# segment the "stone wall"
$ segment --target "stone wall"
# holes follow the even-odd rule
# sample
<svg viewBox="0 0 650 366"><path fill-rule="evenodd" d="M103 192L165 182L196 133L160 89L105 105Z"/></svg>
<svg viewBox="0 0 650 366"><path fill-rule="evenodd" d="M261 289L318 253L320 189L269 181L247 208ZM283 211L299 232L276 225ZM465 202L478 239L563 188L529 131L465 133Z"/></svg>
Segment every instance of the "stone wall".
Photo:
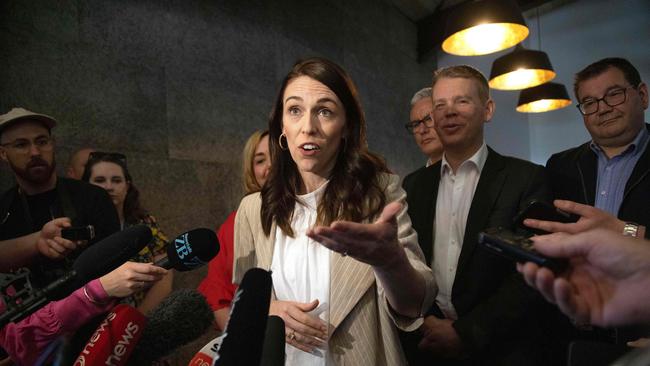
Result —
<svg viewBox="0 0 650 366"><path fill-rule="evenodd" d="M428 83L436 61L416 62L416 26L388 2L378 0L320 1L212 1L184 0L128 1L84 0L30 1L8 0L0 2L0 112L19 106L56 117L60 124L55 130L58 168L61 173L71 151L87 145L105 151L119 151L128 155L128 166L148 208L158 219L163 229L170 237L197 226L215 228L238 205L242 192L240 181L240 152L248 135L256 129L264 129L279 83L297 58L319 55L340 63L357 83L367 117L370 148L386 157L392 170L403 175L423 165L425 160L402 125L408 118L408 103L413 93ZM186 365L191 355L216 334L212 333L175 354L173 364ZM195 287L206 269L176 276L175 287ZM0 188L4 190L13 184L13 176L4 164L0 170Z"/></svg>

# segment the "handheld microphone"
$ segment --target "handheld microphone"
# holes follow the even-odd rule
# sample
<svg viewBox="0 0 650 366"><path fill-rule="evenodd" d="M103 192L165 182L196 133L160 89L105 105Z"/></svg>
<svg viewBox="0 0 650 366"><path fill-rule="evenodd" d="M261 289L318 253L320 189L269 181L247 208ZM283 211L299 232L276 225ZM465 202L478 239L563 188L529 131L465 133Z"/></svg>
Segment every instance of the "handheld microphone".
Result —
<svg viewBox="0 0 650 366"><path fill-rule="evenodd" d="M74 363L73 366L98 365L125 365L136 346L143 336L144 329L147 322L147 318L137 310L129 305L119 304L110 312L91 337L83 349Z"/></svg>
<svg viewBox="0 0 650 366"><path fill-rule="evenodd" d="M178 271L190 271L200 267L206 264L218 254L220 248L218 239L214 231L204 228L198 228L182 234L177 237L174 241L169 243L167 247L167 257L162 259L154 264L167 269L174 269Z"/></svg>
<svg viewBox="0 0 650 366"><path fill-rule="evenodd" d="M218 336L220 337L215 338L210 341L196 353L194 357L189 362L188 366L212 366L213 362L217 355L217 351L222 340L222 336Z"/></svg>
<svg viewBox="0 0 650 366"><path fill-rule="evenodd" d="M283 366L285 363L285 322L278 316L273 315L268 317L264 339L261 361L259 365L262 366Z"/></svg>
<svg viewBox="0 0 650 366"><path fill-rule="evenodd" d="M246 272L232 302L231 314L224 333L222 342L218 350L218 355L215 361L215 366L248 365L259 365L262 353L271 295L272 280L270 272L259 268L252 268Z"/></svg>
<svg viewBox="0 0 650 366"><path fill-rule="evenodd" d="M36 290L32 296L19 303L8 303L6 312L0 315L0 328L11 322L16 322L28 316L51 301L58 300L66 297L86 283L108 273L121 265L139 252L152 238L151 230L146 225L137 225L113 234L85 249L73 263L72 270L43 289Z"/></svg>
<svg viewBox="0 0 650 366"><path fill-rule="evenodd" d="M154 361L171 353L176 349L196 339L202 335L211 327L214 320L213 312L203 296L195 290L187 289L181 289L172 293L165 299L149 314L147 326L129 361L128 365L149 365Z"/></svg>

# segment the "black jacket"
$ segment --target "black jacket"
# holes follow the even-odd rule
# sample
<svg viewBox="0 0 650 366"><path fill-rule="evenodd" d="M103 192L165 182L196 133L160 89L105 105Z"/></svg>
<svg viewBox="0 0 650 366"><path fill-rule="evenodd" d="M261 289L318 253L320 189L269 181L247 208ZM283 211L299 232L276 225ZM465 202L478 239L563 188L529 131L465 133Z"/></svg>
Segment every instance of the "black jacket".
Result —
<svg viewBox="0 0 650 366"><path fill-rule="evenodd" d="M569 200L594 206L595 201L597 174L597 156L591 149L588 142L577 147L552 155L546 165L553 192L555 198ZM642 225L648 228L650 224L650 142L636 164L630 177L626 184L624 196L618 214L618 218L624 221L631 221ZM650 230L646 229L645 237L650 240ZM650 133L650 123L645 125Z"/></svg>
<svg viewBox="0 0 650 366"><path fill-rule="evenodd" d="M453 325L471 355L469 363L478 362L482 364L543 364L539 342L540 330L535 326L541 310L545 305L541 297L526 285L520 275L516 272L515 263L488 252L478 246L478 233L487 228L499 226L513 228L513 218L532 199L550 201L550 189L543 167L515 158L502 156L489 148L488 156L480 177L469 212L462 247L452 291L452 301L459 317ZM434 238L433 227L441 167L441 161L431 166L417 170L404 179L403 186L407 193L408 212L418 236L420 245L425 255L427 263L431 264ZM440 311L435 304L429 313L442 318ZM412 364L430 364L431 359L424 363L411 360ZM414 351L405 345L407 356Z"/></svg>

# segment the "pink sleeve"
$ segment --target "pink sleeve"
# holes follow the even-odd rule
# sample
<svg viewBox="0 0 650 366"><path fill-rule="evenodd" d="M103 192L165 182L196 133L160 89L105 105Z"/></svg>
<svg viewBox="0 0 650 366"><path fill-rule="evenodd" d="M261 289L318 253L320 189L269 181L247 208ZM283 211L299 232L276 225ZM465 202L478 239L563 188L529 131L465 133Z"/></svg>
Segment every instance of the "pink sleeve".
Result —
<svg viewBox="0 0 650 366"><path fill-rule="evenodd" d="M100 281L97 279L90 282L67 297L61 300L51 302L19 322L6 325L0 332L0 344L7 352L13 361L20 365L32 365L47 345L61 335L75 331L89 320L111 309L115 305L115 300L109 297L101 285ZM85 287L88 297L84 292Z"/></svg>

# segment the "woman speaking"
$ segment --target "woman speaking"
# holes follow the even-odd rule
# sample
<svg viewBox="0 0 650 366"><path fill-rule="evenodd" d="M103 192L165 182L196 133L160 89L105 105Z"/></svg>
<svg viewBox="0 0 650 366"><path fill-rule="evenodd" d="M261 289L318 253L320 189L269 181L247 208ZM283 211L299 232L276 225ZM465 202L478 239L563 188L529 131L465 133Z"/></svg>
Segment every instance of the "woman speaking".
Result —
<svg viewBox="0 0 650 366"><path fill-rule="evenodd" d="M425 264L404 203L405 193L399 186L399 177L390 174L382 159L368 151L365 134L366 124L355 86L345 71L330 61L320 58L312 58L297 63L284 79L270 116L269 135L272 166L266 183L261 192L245 196L240 205L235 224L234 282L238 283L249 268L258 267L272 271L273 297L269 313L283 318L286 328L287 365L397 365L405 363L396 329L414 330L421 324L420 315L431 305L436 292L432 273Z"/></svg>

